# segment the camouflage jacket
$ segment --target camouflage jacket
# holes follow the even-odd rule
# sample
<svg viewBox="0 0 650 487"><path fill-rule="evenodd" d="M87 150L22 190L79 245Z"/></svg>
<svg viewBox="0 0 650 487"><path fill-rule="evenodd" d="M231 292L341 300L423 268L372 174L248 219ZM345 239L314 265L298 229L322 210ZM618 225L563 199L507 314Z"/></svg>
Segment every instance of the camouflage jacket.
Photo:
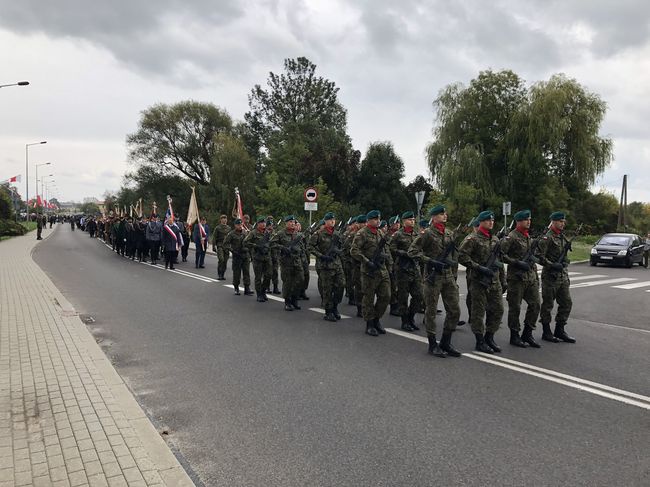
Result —
<svg viewBox="0 0 650 487"><path fill-rule="evenodd" d="M567 267L569 260L565 258L562 270L556 270L552 269L552 265L558 262L563 252L564 247L567 241L563 233L556 234L551 228L547 233L541 237L539 243L538 256L540 263L543 267L542 272L542 278L548 277L552 279L568 279L568 272Z"/></svg>
<svg viewBox="0 0 650 487"><path fill-rule="evenodd" d="M480 279L481 275L475 270L480 266L485 266L494 247L499 242L498 238L494 236L486 237L482 232L478 231L470 234L464 239L459 248L459 261L470 272L469 277L470 281ZM501 266L500 272L495 273L492 279L492 285L496 284L498 279L503 286L505 283L505 274Z"/></svg>
<svg viewBox="0 0 650 487"><path fill-rule="evenodd" d="M432 259L436 260L441 259L447 248L453 241L454 237L453 232L447 229L442 234L436 227L429 227L422 233L416 236L408 250L408 255L413 258L420 260ZM454 278L457 263L454 259L456 255L456 251L454 250L448 254L446 261L450 266L436 272L445 278ZM429 274L435 270L431 264L425 263L426 274Z"/></svg>
<svg viewBox="0 0 650 487"><path fill-rule="evenodd" d="M244 244L248 250L253 260L262 261L271 261L270 242L270 235L265 232L260 232L256 229L252 229L246 236L244 240Z"/></svg>
<svg viewBox="0 0 650 487"><path fill-rule="evenodd" d="M405 228L401 228L392 235L390 242L390 250L393 255L396 272L412 275L419 274L419 266L417 261L408 252L412 245L419 235L415 229L408 233Z"/></svg>
<svg viewBox="0 0 650 487"><path fill-rule="evenodd" d="M214 228L212 244L213 246L222 247L224 240L228 234L231 231L231 227L225 224L217 224Z"/></svg>
<svg viewBox="0 0 650 487"><path fill-rule="evenodd" d="M335 230L330 234L327 230L323 229L313 233L309 241L309 250L316 258L316 270L327 270L342 269L341 255L342 249L342 239L339 232ZM332 256L332 260L327 259L323 260L322 256Z"/></svg>
<svg viewBox="0 0 650 487"><path fill-rule="evenodd" d="M303 235L299 232L292 233L284 229L277 232L270 238L271 247L278 250L279 254L279 261L281 266L286 267L292 267L303 268L304 253L303 240Z"/></svg>
<svg viewBox="0 0 650 487"><path fill-rule="evenodd" d="M385 244L377 262L380 266L374 272L369 263L373 258L382 240L387 238L380 233L377 229L374 233L369 227L362 227L356 234L352 243L351 250L351 256L361 264L361 271L366 274L382 275L388 278L388 272L389 254Z"/></svg>
<svg viewBox="0 0 650 487"><path fill-rule="evenodd" d="M245 259L249 259L249 252L244 243L246 235L243 230L238 232L237 230L231 230L226 236L223 242L224 249L232 253L234 258Z"/></svg>
<svg viewBox="0 0 650 487"><path fill-rule="evenodd" d="M534 241L530 236L526 236L516 229L510 232L504 239L501 245L502 256L504 263L508 264L507 277L510 280L520 280L528 282L537 280L537 272L535 263L529 263L530 269L527 271L521 269L516 266L516 261L523 261L527 256L532 246Z"/></svg>

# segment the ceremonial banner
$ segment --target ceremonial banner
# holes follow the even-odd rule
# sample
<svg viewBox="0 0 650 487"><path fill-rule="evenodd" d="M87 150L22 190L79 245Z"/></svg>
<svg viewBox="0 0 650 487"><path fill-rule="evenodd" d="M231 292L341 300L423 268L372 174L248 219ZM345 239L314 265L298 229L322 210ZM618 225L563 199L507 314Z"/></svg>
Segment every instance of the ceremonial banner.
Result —
<svg viewBox="0 0 650 487"><path fill-rule="evenodd" d="M195 193L195 189L196 188L192 187L192 193L189 205L187 216L186 225L192 225L195 221L198 222L199 220L199 215L198 206Z"/></svg>

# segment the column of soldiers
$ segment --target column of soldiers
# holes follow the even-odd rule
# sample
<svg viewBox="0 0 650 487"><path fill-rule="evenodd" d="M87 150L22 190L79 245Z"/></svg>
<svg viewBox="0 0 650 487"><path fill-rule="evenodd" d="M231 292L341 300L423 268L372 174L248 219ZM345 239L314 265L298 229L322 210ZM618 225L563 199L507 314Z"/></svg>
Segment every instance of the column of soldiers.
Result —
<svg viewBox="0 0 650 487"><path fill-rule="evenodd" d="M459 225L454 231L447 228L448 215L444 205L435 205L429 212L429 219L417 222L411 210L384 222L378 209L350 218L344 231L335 214L329 211L321 221L303 233L295 215L285 216L281 227L275 227L272 217L259 217L252 228L237 218L229 227L226 215L222 215L213 232L212 247L218 256L217 279L224 280L230 254L235 295L241 295L240 286L243 279L244 295L253 295L250 268L252 262L257 302L267 302L267 293L282 293L285 311L301 310L299 300L305 299L309 278L309 256L314 256L320 297L326 321L335 322L341 319L339 307L345 294L365 322L365 333L374 337L387 333L380 320L390 305L392 314L400 316L402 331L417 332L416 314L423 311L429 354L437 357L462 356L452 343L452 335L461 322L458 276L459 263L465 267L468 293L466 299L470 325L476 341L475 350L489 354L502 352L494 338L504 314L503 295L507 296L510 345L523 348L541 348L533 335L538 318L542 325L542 341L576 343L565 331L572 306L566 256L570 243L565 236L566 215L555 211L544 234L535 239L530 234L532 212L523 209L514 215L514 229L494 235L494 213L488 210L480 213L466 228L470 230L467 236ZM173 269L178 251L183 248L183 234L200 239L203 234L169 218L164 223L153 213L150 218L111 217L99 219L86 227L110 244L117 253L135 260L157 263L162 243L166 265ZM446 312L440 336L436 321L440 300ZM558 306L554 330L550 329L555 302ZM282 283L282 292L273 271L278 268ZM522 302L527 303L522 326L520 322ZM541 267L541 295L537 265Z"/></svg>

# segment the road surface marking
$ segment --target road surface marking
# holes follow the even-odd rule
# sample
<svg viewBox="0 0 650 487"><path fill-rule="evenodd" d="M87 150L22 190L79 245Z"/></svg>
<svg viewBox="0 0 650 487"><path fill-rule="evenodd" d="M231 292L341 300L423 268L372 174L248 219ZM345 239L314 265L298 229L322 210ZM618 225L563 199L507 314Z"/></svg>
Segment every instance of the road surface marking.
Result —
<svg viewBox="0 0 650 487"><path fill-rule="evenodd" d="M646 282L641 282L628 284L613 286L612 285L613 288L626 289L633 289L642 287L646 287L650 286L650 281L644 281Z"/></svg>
<svg viewBox="0 0 650 487"><path fill-rule="evenodd" d="M608 277L607 275L593 274L595 275L583 275L578 277L570 278L571 282L583 280L595 279L599 278Z"/></svg>
<svg viewBox="0 0 650 487"><path fill-rule="evenodd" d="M611 279L596 281L585 282L574 285L570 285L570 288L579 288L616 283L637 280L634 278L617 278L615 279Z"/></svg>
<svg viewBox="0 0 650 487"><path fill-rule="evenodd" d="M598 325L607 327L618 328L637 332L646 333L650 333L650 330L646 330L637 328L630 327L605 323L589 321L590 320L580 320L585 323L593 325ZM649 290L645 292L650 292L650 290Z"/></svg>
<svg viewBox="0 0 650 487"><path fill-rule="evenodd" d="M504 358L477 352L465 352L462 356L475 360L504 368L587 392L603 397L644 409L650 410L650 397L626 391L565 374ZM388 333L424 343L428 343L428 338L391 328L385 328Z"/></svg>
<svg viewBox="0 0 650 487"><path fill-rule="evenodd" d="M185 270L183 269L175 269L178 271L189 276L196 277L197 277L208 280L210 282L219 282L219 280L211 277L193 273Z"/></svg>
<svg viewBox="0 0 650 487"><path fill-rule="evenodd" d="M313 308L307 308L311 311L316 312L321 314L325 314L325 310L321 308L317 308L315 307ZM344 319L348 319L351 317L346 315L341 314L341 318Z"/></svg>
<svg viewBox="0 0 650 487"><path fill-rule="evenodd" d="M571 276L576 275L580 275L584 273L579 272L568 272L568 275Z"/></svg>

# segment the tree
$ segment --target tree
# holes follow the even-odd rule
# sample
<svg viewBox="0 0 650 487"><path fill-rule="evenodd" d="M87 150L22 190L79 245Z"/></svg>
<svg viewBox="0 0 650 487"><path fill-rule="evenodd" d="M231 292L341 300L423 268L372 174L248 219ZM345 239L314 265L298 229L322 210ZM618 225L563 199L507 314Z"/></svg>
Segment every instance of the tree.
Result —
<svg viewBox="0 0 650 487"><path fill-rule="evenodd" d="M292 184L312 184L322 177L325 183L334 190L337 198L344 199L350 192L353 180L358 170L359 154L352 150L351 141L347 133L347 114L337 97L338 89L335 83L315 74L316 66L303 56L296 59L286 59L284 63L285 73L278 75L271 71L267 83L267 90L256 84L249 96L250 111L244 115L250 136L246 145L258 151L259 165L268 172L275 172Z"/></svg>
<svg viewBox="0 0 650 487"><path fill-rule="evenodd" d="M358 187L355 202L365 211L378 208L386 218L399 214L407 209L412 209L416 207L414 199L408 200L401 180L404 175L404 164L402 160L395 152L391 142L375 142L370 144L369 148L361 164L358 180Z"/></svg>
<svg viewBox="0 0 650 487"><path fill-rule="evenodd" d="M128 212L129 204L135 204L141 197L143 201L143 214L150 214L156 201L158 213L163 216L168 206L166 198L168 194L173 198L172 206L175 212L183 219L188 208L191 194L191 181L176 174L168 174L159 172L156 168L149 166L141 166L136 171L126 174L123 179L122 187L114 200L118 210L126 206Z"/></svg>
<svg viewBox="0 0 650 487"><path fill-rule="evenodd" d="M96 203L92 202L88 202L81 204L79 207L79 211L84 214L87 215L95 215L100 213L100 209L98 205Z"/></svg>
<svg viewBox="0 0 650 487"><path fill-rule="evenodd" d="M4 219L8 220L14 218L14 207L13 203L8 186L3 184L4 185L0 185L0 219Z"/></svg>
<svg viewBox="0 0 650 487"><path fill-rule="evenodd" d="M192 101L184 101L172 105L158 104L143 111L137 132L127 136L127 144L129 148L129 158L137 164L154 167L166 175L182 174L199 184L208 185L211 177L211 165L215 149L213 142L216 134L232 132L233 126L231 118L225 111L212 104Z"/></svg>

